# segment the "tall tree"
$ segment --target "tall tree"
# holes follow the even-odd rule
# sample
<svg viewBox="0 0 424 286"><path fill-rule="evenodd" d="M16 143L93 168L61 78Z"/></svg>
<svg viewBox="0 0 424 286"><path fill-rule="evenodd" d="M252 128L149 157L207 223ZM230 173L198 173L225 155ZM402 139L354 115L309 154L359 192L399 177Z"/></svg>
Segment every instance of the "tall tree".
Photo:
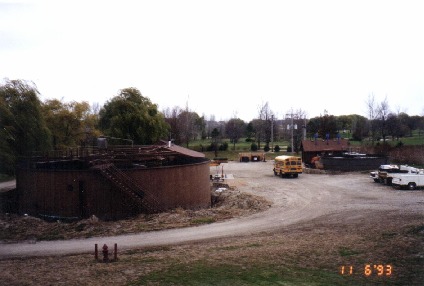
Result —
<svg viewBox="0 0 424 286"><path fill-rule="evenodd" d="M170 125L170 139L172 139L179 144L185 143L188 148L188 146L190 141L195 140L199 138L206 139L206 123L204 119L204 116L200 117L197 113L189 111L188 105L185 110L181 109L180 107L168 108L162 113L164 113L166 122Z"/></svg>
<svg viewBox="0 0 424 286"><path fill-rule="evenodd" d="M152 103L149 98L142 96L141 92L135 88L127 88L121 90L118 95L107 102L100 111L99 126L105 135L124 139L131 140L136 144L151 144L159 140L168 136L169 127L162 114L158 112L157 105Z"/></svg>
<svg viewBox="0 0 424 286"><path fill-rule="evenodd" d="M368 128L367 127L368 121L366 117L360 115L354 114L349 116L351 119L351 124L350 131L352 134L352 138L353 140L362 141L363 138L367 136L368 132Z"/></svg>
<svg viewBox="0 0 424 286"><path fill-rule="evenodd" d="M373 93L368 96L367 102L366 100L367 112L368 122L369 126L369 130L371 134L372 145L374 145L374 142L376 138L377 132L377 118L378 116L376 103L374 94Z"/></svg>
<svg viewBox="0 0 424 286"><path fill-rule="evenodd" d="M180 131L178 128L178 118L179 116L183 111L180 107L176 106L171 109L172 108L167 108L167 109L163 111L164 117L165 115L165 120L168 124L170 126L168 138L169 140L173 140L178 144L182 143L180 142L181 138Z"/></svg>
<svg viewBox="0 0 424 286"><path fill-rule="evenodd" d="M206 122L205 117L203 114L200 118L200 116L196 119L195 124L197 126L198 132L197 136L200 136L201 139L206 139Z"/></svg>
<svg viewBox="0 0 424 286"><path fill-rule="evenodd" d="M211 144L214 151L215 157L219 156L218 155L218 143L220 142L221 138L221 134L218 128L214 128L211 133L212 144Z"/></svg>
<svg viewBox="0 0 424 286"><path fill-rule="evenodd" d="M399 116L393 113L388 114L386 121L387 132L387 136L388 135L392 137L392 140L397 139L399 139L399 137L403 137L408 131L407 130L407 126L402 124L401 120L400 120Z"/></svg>
<svg viewBox="0 0 424 286"><path fill-rule="evenodd" d="M188 148L190 141L197 138L202 133L203 123L202 118L200 118L198 114L194 112L189 111L186 109L179 114L177 120L177 127L179 135L179 141L185 143Z"/></svg>
<svg viewBox="0 0 424 286"><path fill-rule="evenodd" d="M412 131L414 130L418 130L420 135L420 131L424 129L423 127L424 121L424 116L413 115L415 116L410 116L408 122L408 126L410 130L410 136L412 136Z"/></svg>
<svg viewBox="0 0 424 286"><path fill-rule="evenodd" d="M246 131L246 125L244 121L238 118L234 118L229 120L226 124L225 131L227 136L233 144L233 148L235 151L235 145L239 140L241 138L245 135Z"/></svg>
<svg viewBox="0 0 424 286"><path fill-rule="evenodd" d="M380 133L383 139L384 142L388 133L387 120L390 113L389 105L387 99L387 97L385 97L385 98L377 107L377 114L379 125Z"/></svg>
<svg viewBox="0 0 424 286"><path fill-rule="evenodd" d="M0 166L0 172L13 173L17 157L30 154L34 151L44 151L51 150L50 133L47 127L41 111L41 103L38 97L39 93L34 84L21 80L10 80L6 79L4 84L0 85L0 125L1 129L0 144L0 162L2 162Z"/></svg>
<svg viewBox="0 0 424 286"><path fill-rule="evenodd" d="M63 103L56 99L46 100L42 106L43 113L48 127L52 134L54 148L57 149L87 144L91 141L93 137L100 135L96 129L98 117L92 110L88 102L75 102Z"/></svg>
<svg viewBox="0 0 424 286"><path fill-rule="evenodd" d="M312 136L316 133L318 133L319 137L324 138L326 138L327 134L332 138L336 135L339 130L337 124L337 119L334 115L330 115L327 113L325 113L324 116L314 117L316 118L311 118L308 123L307 128L309 130L309 134Z"/></svg>
<svg viewBox="0 0 424 286"><path fill-rule="evenodd" d="M274 114L270 108L268 102L265 103L258 107L258 118L251 121L255 130L256 140L258 144L258 148L260 149L260 145L261 141L266 141L264 142L269 143L271 140L271 123L272 117Z"/></svg>
<svg viewBox="0 0 424 286"><path fill-rule="evenodd" d="M251 139L255 137L255 130L254 126L253 121L252 121L248 123L246 127L246 135L249 142L253 140Z"/></svg>

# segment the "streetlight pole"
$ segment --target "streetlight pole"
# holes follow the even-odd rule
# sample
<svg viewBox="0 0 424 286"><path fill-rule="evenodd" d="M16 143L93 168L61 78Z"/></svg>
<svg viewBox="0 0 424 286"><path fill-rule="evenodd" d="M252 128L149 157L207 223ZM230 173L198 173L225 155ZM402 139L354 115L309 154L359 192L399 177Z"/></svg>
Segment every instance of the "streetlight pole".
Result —
<svg viewBox="0 0 424 286"><path fill-rule="evenodd" d="M272 115L271 120L271 152L274 152L273 139L273 127L274 115Z"/></svg>
<svg viewBox="0 0 424 286"><path fill-rule="evenodd" d="M288 129L291 129L291 152L294 153L294 129L297 129L297 124L294 124L294 118L293 109L291 109L291 113L290 114L286 114L286 119L289 115L290 117L291 122L288 126Z"/></svg>
<svg viewBox="0 0 424 286"><path fill-rule="evenodd" d="M294 130L293 125L293 113L291 113L291 143L292 153L294 153L294 133L293 128Z"/></svg>

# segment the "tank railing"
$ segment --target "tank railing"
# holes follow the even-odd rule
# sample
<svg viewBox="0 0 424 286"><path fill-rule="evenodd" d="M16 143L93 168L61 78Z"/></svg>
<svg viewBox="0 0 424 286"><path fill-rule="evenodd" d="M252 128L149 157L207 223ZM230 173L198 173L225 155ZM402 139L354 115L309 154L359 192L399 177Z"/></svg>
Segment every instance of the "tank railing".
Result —
<svg viewBox="0 0 424 286"><path fill-rule="evenodd" d="M29 166L33 165L30 163L44 162L48 162L60 160L83 160L89 163L98 160L109 160L113 161L115 158L124 157L137 161L150 160L161 160L167 157L182 155L177 152L168 149L163 146L152 145L146 146L138 146L130 147L124 145L120 146L115 146L112 148L84 147L66 148L68 149L61 150L43 151L45 152L37 151L32 152L26 157L20 158L29 162Z"/></svg>

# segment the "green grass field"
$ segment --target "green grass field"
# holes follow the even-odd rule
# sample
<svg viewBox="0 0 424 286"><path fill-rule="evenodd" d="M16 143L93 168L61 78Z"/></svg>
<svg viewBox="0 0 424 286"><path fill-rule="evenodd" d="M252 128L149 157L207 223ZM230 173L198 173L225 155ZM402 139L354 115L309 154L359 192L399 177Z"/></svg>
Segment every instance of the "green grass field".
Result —
<svg viewBox="0 0 424 286"><path fill-rule="evenodd" d="M225 142L228 144L228 149L225 151L218 151L217 157L221 157L226 158L229 160L238 160L239 152L250 152L252 142L246 142L245 137L235 144L230 143L230 139L222 139L221 144ZM424 133L416 130L412 134L412 136L405 137L398 139L393 140L388 137L386 143L393 147L397 146L401 144L405 146L412 145L424 145ZM215 158L215 152L211 151L206 151L207 147L211 144L211 139L206 139L204 140L198 140L190 142L189 148L197 151L205 153L206 157L210 159ZM273 146L279 145L281 152L272 152L270 151L266 153L266 159L272 160L277 156L287 154L286 150L290 143L289 141L276 141L278 142L273 142ZM365 139L362 141L350 141L351 146L359 147L363 145L371 145L371 140ZM265 143L261 143L261 148L257 151L263 152L263 148L265 147ZM374 144L383 143L379 141L375 141Z"/></svg>

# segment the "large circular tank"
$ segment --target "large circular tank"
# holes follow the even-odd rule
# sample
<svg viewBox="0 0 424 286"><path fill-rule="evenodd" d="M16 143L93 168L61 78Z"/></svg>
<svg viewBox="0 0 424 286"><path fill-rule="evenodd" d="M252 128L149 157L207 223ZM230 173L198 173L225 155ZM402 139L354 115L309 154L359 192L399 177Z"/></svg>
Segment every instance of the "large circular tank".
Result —
<svg viewBox="0 0 424 286"><path fill-rule="evenodd" d="M17 189L19 200L19 212L54 219L75 219L84 218L94 215L102 219L118 219L134 215L138 213L147 213L158 212L179 207L193 209L210 207L209 161L204 155L178 146L173 148L137 146L129 148L97 151L94 155L82 152L62 157L32 158L23 162L17 169Z"/></svg>

